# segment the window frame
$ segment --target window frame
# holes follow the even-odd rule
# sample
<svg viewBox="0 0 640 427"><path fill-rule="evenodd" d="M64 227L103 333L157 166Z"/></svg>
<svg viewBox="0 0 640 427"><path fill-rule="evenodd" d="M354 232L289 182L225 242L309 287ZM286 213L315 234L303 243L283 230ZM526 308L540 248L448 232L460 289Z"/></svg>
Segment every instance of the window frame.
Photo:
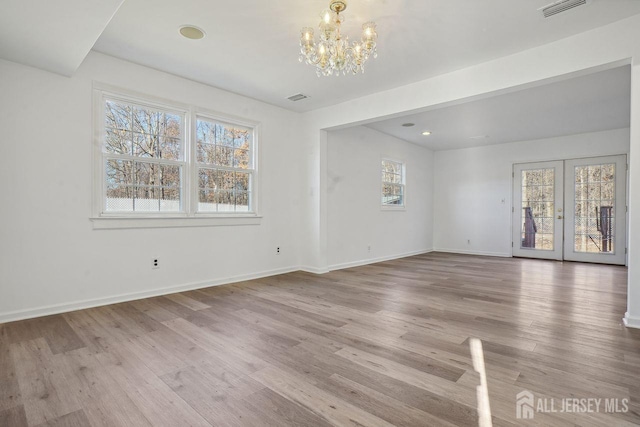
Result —
<svg viewBox="0 0 640 427"><path fill-rule="evenodd" d="M258 210L257 189L258 184L257 169L257 125L237 120L230 120L202 109L194 110L191 126L191 132L194 136L191 156L192 174L191 181L194 185L191 210L195 216L212 216L216 217L225 216L257 215ZM250 188L249 207L251 208L249 212L216 212L198 211L199 195L199 178L198 173L201 168L232 171L242 170L241 168L227 167L219 165L208 165L197 161L197 123L199 119L207 121L244 127L252 130L252 136L249 151L251 168L244 170L250 174Z"/></svg>
<svg viewBox="0 0 640 427"><path fill-rule="evenodd" d="M93 124L92 177L93 184L91 221L94 229L115 228L144 228L194 226L238 225L251 225L260 223L260 203L259 144L260 126L259 122L218 113L211 110L93 82ZM252 167L252 189L249 202L251 210L247 212L198 212L198 172L200 165L196 160L196 123L198 118L252 129L250 152ZM122 155L112 155L102 150L106 135L105 116L105 107L107 99L182 115L182 160L178 161ZM106 158L122 158L146 162L150 161L155 164L178 164L182 165L180 212L114 212L106 210Z"/></svg>
<svg viewBox="0 0 640 427"><path fill-rule="evenodd" d="M380 163L380 196L381 210L406 210L406 200L407 196L406 187L406 163L401 160L386 157L382 157ZM384 194L384 185L399 185L402 189L402 204L385 204L381 201ZM400 184L384 181L384 162L391 162L400 165L401 174L401 182Z"/></svg>

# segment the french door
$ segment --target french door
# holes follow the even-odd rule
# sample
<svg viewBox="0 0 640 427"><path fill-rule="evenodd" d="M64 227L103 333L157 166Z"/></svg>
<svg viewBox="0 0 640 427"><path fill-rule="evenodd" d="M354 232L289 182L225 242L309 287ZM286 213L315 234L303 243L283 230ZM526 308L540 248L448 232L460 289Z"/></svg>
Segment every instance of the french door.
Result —
<svg viewBox="0 0 640 427"><path fill-rule="evenodd" d="M581 159L521 164L514 165L513 250L513 256L612 264L626 264L626 155Z"/></svg>

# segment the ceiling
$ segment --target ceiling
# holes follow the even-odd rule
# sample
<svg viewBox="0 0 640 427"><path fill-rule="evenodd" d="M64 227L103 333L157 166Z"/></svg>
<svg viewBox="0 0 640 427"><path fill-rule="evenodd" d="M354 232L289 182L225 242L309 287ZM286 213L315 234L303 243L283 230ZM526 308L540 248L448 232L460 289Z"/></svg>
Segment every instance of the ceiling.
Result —
<svg viewBox="0 0 640 427"><path fill-rule="evenodd" d="M370 19L379 23L378 59L368 61L365 75L318 78L311 67L298 62L298 40L301 26L317 26L319 12L327 7L329 0L244 0L224 1L198 0L126 0L93 47L98 51L297 111L307 111L432 77L554 41L640 13L640 0L593 0L589 4L545 20L537 9L548 4L553 0L350 0L345 16L344 33L356 35L362 23ZM178 28L186 23L205 29L207 36L201 40L188 40L179 35ZM285 98L302 91L309 99L293 103Z"/></svg>
<svg viewBox="0 0 640 427"><path fill-rule="evenodd" d="M72 75L91 48L110 55L171 73L296 111L307 111L414 82L541 45L604 25L640 13L640 0L591 0L589 4L545 20L537 10L553 0L350 0L345 16L344 33L356 36L363 22L371 19L378 23L379 38L377 59L369 61L365 75L318 78L312 68L298 62L298 41L300 27L317 25L319 11L327 7L329 0L242 0L226 1L194 0L3 0L0 18L0 58L25 64L66 75ZM188 40L179 35L178 28L186 23L205 29L207 36L201 40ZM285 98L300 92L309 95L309 99L293 103Z"/></svg>
<svg viewBox="0 0 640 427"><path fill-rule="evenodd" d="M520 141L534 140L559 136L630 127L630 106L631 72L630 65L612 69L535 87L405 116L368 124L368 127L404 140L435 150L444 150ZM422 132L427 130L433 133L429 136L422 136ZM414 127L402 127L406 123L415 123Z"/></svg>

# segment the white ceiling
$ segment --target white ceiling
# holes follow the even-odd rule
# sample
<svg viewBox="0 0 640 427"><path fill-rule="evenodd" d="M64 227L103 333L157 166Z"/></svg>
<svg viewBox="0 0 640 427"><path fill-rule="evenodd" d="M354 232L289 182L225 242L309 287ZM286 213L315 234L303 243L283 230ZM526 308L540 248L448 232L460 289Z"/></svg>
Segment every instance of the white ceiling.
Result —
<svg viewBox="0 0 640 427"><path fill-rule="evenodd" d="M73 75L124 0L2 0L0 18L0 58L32 66L68 76Z"/></svg>
<svg viewBox="0 0 640 427"><path fill-rule="evenodd" d="M550 0L350 0L346 14L345 33L356 35L362 23L370 19L378 22L379 42L379 58L368 63L365 75L318 78L311 67L298 62L298 41L300 27L317 25L319 11L327 7L329 0L244 0L222 1L198 0L126 0L95 45L95 50L297 111L306 111L399 86L541 45L640 13L640 0L594 0L589 4L545 20L537 9L548 4ZM207 37L197 41L181 38L177 29L186 23L205 29ZM284 98L300 92L310 95L310 99L294 103Z"/></svg>
<svg viewBox="0 0 640 427"><path fill-rule="evenodd" d="M366 75L317 78L313 68L298 62L298 37L301 26L316 26L319 12L327 7L328 0L243 0L223 1L195 0L48 0L3 0L0 16L0 58L71 76L92 47L98 51L297 111L307 111L421 80L554 41L640 13L640 0L592 0L590 4L545 20L537 10L552 0L349 0L344 33L356 35L363 21L371 19L379 23L379 58L368 62ZM177 29L186 23L204 28L208 36L198 41L183 39ZM310 99L294 103L284 98L300 92L310 95Z"/></svg>
<svg viewBox="0 0 640 427"><path fill-rule="evenodd" d="M630 65L608 70L527 89L419 113L368 124L369 128L436 150L443 150L539 139L567 135L630 127L630 94L631 84ZM420 134L427 129L432 135L425 137ZM415 123L414 127L402 127L406 123Z"/></svg>

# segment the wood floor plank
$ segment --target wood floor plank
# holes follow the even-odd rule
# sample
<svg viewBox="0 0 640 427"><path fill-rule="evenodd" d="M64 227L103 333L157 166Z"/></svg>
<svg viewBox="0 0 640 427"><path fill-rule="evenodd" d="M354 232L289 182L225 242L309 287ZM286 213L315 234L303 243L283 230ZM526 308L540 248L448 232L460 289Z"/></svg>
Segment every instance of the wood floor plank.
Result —
<svg viewBox="0 0 640 427"><path fill-rule="evenodd" d="M111 427L142 426L151 427L150 423L118 383L108 367L104 367L99 361L98 354L88 349L81 349L74 351L68 352L60 362L58 367L68 381L69 387L67 391L79 401L91 426L96 427Z"/></svg>
<svg viewBox="0 0 640 427"><path fill-rule="evenodd" d="M80 410L62 416L58 418L39 425L36 427L87 427L92 426L84 411Z"/></svg>
<svg viewBox="0 0 640 427"><path fill-rule="evenodd" d="M105 367L144 416L154 426L174 426L178 425L206 427L211 425L183 400L177 397L173 391L140 360L123 346L117 344L107 353L98 353L97 356L101 364Z"/></svg>
<svg viewBox="0 0 640 427"><path fill-rule="evenodd" d="M375 426L384 427L393 425L324 391L291 374L274 367L269 367L251 374L253 378L287 399L297 403L330 423L346 426Z"/></svg>
<svg viewBox="0 0 640 427"><path fill-rule="evenodd" d="M11 354L8 332L6 325L0 325L0 411L8 410L21 404L22 400L14 363Z"/></svg>
<svg viewBox="0 0 640 427"><path fill-rule="evenodd" d="M0 411L0 426L13 427L28 427L28 424L25 411L23 405L17 405Z"/></svg>
<svg viewBox="0 0 640 427"><path fill-rule="evenodd" d="M56 419L62 416L82 409L80 404L74 396L68 392L69 388L68 381L58 368L55 357L51 352L45 338L38 339L11 344L11 353L15 365L23 403L29 425L38 425Z"/></svg>

